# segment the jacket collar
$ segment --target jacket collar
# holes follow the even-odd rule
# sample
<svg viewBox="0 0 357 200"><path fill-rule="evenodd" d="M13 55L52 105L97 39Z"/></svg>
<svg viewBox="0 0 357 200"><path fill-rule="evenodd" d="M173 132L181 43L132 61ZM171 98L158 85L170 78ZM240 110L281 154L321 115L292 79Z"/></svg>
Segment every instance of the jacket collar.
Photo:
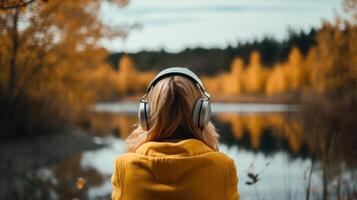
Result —
<svg viewBox="0 0 357 200"><path fill-rule="evenodd" d="M150 141L143 144L136 150L136 153L148 156L159 157L171 156L176 157L185 157L194 156L214 151L204 143L202 141L195 139L187 139L177 142L164 142Z"/></svg>

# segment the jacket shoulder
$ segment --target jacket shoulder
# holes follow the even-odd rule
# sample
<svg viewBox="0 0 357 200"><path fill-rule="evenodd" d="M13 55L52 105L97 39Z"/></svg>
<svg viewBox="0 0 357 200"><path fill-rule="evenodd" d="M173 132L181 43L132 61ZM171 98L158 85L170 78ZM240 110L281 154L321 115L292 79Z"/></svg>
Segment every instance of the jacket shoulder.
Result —
<svg viewBox="0 0 357 200"><path fill-rule="evenodd" d="M215 152L210 152L211 155L214 159L224 163L231 163L235 161L230 157L224 153L222 152L218 152L219 151Z"/></svg>
<svg viewBox="0 0 357 200"><path fill-rule="evenodd" d="M191 157L192 158L196 157L198 159L209 160L219 165L234 165L234 160L223 152L216 151L212 151L206 153ZM132 153L125 153L116 157L115 162L116 165L120 165L125 166L129 164L138 160L142 160L142 159L150 161L149 160L151 159L149 157L141 155L142 154ZM156 158L159 159L161 158Z"/></svg>
<svg viewBox="0 0 357 200"><path fill-rule="evenodd" d="M135 153L125 153L123 154L122 154L116 157L115 161L116 165L117 163L121 163L124 164L132 161L138 158L139 157L141 156Z"/></svg>

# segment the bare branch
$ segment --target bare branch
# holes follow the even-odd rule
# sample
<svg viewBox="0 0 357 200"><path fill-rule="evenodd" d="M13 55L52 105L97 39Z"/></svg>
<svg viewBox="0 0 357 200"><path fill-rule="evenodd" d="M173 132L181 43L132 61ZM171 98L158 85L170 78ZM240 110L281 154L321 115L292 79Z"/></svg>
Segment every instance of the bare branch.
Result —
<svg viewBox="0 0 357 200"><path fill-rule="evenodd" d="M27 6L28 4L32 3L37 0L0 0L0 9L15 9L21 7Z"/></svg>

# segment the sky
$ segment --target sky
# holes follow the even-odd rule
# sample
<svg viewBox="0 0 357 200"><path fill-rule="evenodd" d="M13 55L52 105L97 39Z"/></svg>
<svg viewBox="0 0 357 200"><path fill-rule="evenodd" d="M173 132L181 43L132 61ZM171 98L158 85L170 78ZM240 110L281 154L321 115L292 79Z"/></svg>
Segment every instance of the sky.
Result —
<svg viewBox="0 0 357 200"><path fill-rule="evenodd" d="M243 42L261 38L265 36L270 36L279 39L287 38L288 28L299 30L308 30L312 27L320 27L322 20L333 20L335 15L342 12L342 4L343 0L175 0L130 0L129 4L124 8L120 8L106 3L101 7L100 16L105 23L113 27L123 27L138 24L141 26L130 31L127 38L103 39L101 44L112 52L136 52L144 50L164 50L170 52L179 52L186 48L202 47L207 48L224 48L228 45L236 46L238 41Z"/></svg>

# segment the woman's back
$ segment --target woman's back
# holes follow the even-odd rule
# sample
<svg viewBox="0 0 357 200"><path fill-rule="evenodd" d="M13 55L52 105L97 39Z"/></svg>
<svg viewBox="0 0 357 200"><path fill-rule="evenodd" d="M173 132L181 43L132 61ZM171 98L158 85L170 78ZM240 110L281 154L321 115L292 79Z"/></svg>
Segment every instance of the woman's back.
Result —
<svg viewBox="0 0 357 200"><path fill-rule="evenodd" d="M115 170L112 178L113 188L112 199L141 200L178 199L189 200L200 199L208 200L239 199L237 184L238 180L234 161L219 151L218 146L219 135L210 120L211 111L210 102L210 96L197 76L192 72L185 68L174 67L163 70L151 81L145 94L139 101L138 123L136 127L126 140L127 146L127 153L116 158ZM174 140L180 142L167 142Z"/></svg>
<svg viewBox="0 0 357 200"><path fill-rule="evenodd" d="M154 199L217 199L238 199L239 195L237 191L237 178L235 166L233 160L222 153L213 150L199 140L195 139L187 139L177 142L147 142L142 145L133 153L127 153L120 156L116 159L115 170L112 179L114 189L112 196L113 199L133 199L138 200L143 199L147 200Z"/></svg>

